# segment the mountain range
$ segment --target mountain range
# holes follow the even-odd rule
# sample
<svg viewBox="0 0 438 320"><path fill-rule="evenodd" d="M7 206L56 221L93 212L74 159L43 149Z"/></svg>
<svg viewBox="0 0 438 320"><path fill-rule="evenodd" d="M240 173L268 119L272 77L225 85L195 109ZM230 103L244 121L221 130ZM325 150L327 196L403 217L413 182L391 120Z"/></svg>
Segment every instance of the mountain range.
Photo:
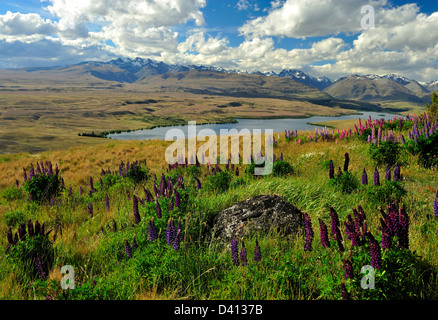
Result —
<svg viewBox="0 0 438 320"><path fill-rule="evenodd" d="M40 67L0 70L0 76L6 74L10 78L16 77L35 79L42 76L57 80L66 79L78 79L90 81L102 80L122 84L132 84L147 85L151 88L181 90L198 93L211 93L250 96L271 96L285 95L289 98L296 97L301 93L310 92L311 98L361 101L375 103L399 101L417 105L421 105L430 100L431 91L438 90L438 80L425 83L394 74L380 75L350 75L333 81L327 77L315 77L296 69L284 69L279 72L254 72L250 73L238 70L230 70L218 67L198 65L175 65L138 57L134 59L128 58L120 58L105 62L97 61L87 61L71 65L59 67ZM307 90L297 86L297 83L307 86Z"/></svg>

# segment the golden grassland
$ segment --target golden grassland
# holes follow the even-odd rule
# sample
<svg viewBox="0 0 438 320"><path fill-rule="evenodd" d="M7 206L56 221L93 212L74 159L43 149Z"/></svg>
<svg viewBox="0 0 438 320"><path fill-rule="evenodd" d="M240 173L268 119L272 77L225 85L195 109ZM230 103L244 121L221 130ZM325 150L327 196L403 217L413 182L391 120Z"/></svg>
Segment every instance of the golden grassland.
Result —
<svg viewBox="0 0 438 320"><path fill-rule="evenodd" d="M185 124L190 120L205 123L230 122L235 118L307 117L313 115L333 116L351 113L351 110L327 107L303 101L292 101L268 98L244 98L220 96L208 96L185 93L149 93L113 88L114 89L86 90L78 92L72 89L59 91L27 89L23 91L3 91L0 95L0 153L31 152L39 152L45 150L58 150L77 145L97 144L103 142L101 138L77 136L83 133L100 132L116 130L137 130L166 125Z"/></svg>

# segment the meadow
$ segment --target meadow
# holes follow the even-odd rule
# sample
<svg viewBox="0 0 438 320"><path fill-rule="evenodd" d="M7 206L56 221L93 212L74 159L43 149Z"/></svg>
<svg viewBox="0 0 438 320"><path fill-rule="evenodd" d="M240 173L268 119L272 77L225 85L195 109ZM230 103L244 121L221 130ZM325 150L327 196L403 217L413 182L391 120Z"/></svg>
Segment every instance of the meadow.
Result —
<svg viewBox="0 0 438 320"><path fill-rule="evenodd" d="M17 153L0 155L0 299L106 299L148 299L317 300L337 300L344 299L367 300L434 299L438 296L438 198L437 124L422 114L403 120L380 121L368 118L345 129L318 128L313 132L284 132L275 134L274 151L276 158L273 175L253 176L254 165L243 164L210 166L186 165L169 166L163 158L169 141L115 141L103 139L100 144L36 153ZM212 219L219 212L242 200L262 194L277 194L306 214L300 233L286 236L275 231L253 234L244 239L234 239L232 243L224 243L211 237ZM72 265L75 271L75 290L63 290L60 285L63 265ZM371 264L375 271L374 289L363 289L361 267Z"/></svg>

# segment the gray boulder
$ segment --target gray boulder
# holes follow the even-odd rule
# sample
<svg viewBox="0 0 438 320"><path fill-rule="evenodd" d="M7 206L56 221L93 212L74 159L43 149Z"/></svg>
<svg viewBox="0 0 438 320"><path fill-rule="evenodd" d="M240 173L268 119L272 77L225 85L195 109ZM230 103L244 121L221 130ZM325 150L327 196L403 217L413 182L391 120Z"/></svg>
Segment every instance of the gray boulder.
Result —
<svg viewBox="0 0 438 320"><path fill-rule="evenodd" d="M303 215L301 211L287 202L277 195L260 195L235 204L216 215L213 221L213 230L212 234L214 238L229 242L233 236L237 238L243 238L254 233L266 233L272 230L280 233L286 235L298 232L302 226L303 222Z"/></svg>

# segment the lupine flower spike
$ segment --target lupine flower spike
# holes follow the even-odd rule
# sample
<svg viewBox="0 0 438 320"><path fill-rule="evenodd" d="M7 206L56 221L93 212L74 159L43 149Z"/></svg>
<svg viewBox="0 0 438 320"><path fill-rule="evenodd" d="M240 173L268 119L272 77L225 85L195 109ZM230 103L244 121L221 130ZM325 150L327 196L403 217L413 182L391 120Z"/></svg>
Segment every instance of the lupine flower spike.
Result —
<svg viewBox="0 0 438 320"><path fill-rule="evenodd" d="M257 238L256 237L255 245L254 256L254 261L261 261L261 249L258 243Z"/></svg>
<svg viewBox="0 0 438 320"><path fill-rule="evenodd" d="M231 240L231 249L232 259L233 265L239 265L239 260L238 247L237 240L233 237Z"/></svg>
<svg viewBox="0 0 438 320"><path fill-rule="evenodd" d="M243 266L247 265L247 253L243 240L242 242L242 248L240 253L241 265Z"/></svg>

